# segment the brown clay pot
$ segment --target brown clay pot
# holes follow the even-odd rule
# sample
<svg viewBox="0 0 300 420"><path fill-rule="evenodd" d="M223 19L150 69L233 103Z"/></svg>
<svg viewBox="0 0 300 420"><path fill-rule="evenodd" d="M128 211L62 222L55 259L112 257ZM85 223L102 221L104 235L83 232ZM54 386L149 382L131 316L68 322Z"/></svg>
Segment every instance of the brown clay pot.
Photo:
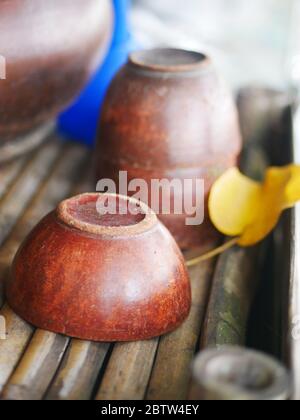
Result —
<svg viewBox="0 0 300 420"><path fill-rule="evenodd" d="M12 275L7 287L7 298L10 305L22 318L40 328L82 339L98 341L130 341L146 339L171 331L180 325L189 313L191 302L191 289L183 257L176 243L168 231L158 220L154 212L144 205L126 197L118 196L118 207L126 210L121 214L100 216L96 209L96 204L99 199L101 203L113 196L97 194L85 194L62 202L56 210L45 217L31 233L18 251L12 266ZM128 203L138 204L139 214L131 215L127 210Z"/></svg>
<svg viewBox="0 0 300 420"><path fill-rule="evenodd" d="M136 52L131 55L128 62L115 77L108 92L101 116L99 135L96 153L96 179L111 178L117 181L120 170L128 172L128 180L144 178L150 186L151 179L205 179L205 201L206 205L211 185L226 169L236 164L241 148L241 138L236 107L227 88L215 71L210 59L199 53L174 49L157 49L146 51ZM178 215L159 215L183 249L203 245L217 234L212 227L206 214L205 222L200 226L185 226L186 214ZM195 190L191 190L188 194L195 196Z"/></svg>
<svg viewBox="0 0 300 420"><path fill-rule="evenodd" d="M102 58L111 36L113 21L113 12L110 0L0 0L0 54L6 59L6 80L0 80L0 142L16 137L42 124L55 116L72 101L84 86Z"/></svg>

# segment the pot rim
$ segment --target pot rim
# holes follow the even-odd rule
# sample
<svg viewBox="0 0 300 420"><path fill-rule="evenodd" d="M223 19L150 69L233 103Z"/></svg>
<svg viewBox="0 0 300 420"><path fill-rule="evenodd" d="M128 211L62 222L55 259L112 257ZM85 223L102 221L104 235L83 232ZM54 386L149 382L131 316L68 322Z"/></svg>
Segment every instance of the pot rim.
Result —
<svg viewBox="0 0 300 420"><path fill-rule="evenodd" d="M198 51L176 48L153 48L151 49L138 50L129 54L128 63L134 67L145 70L166 73L180 73L197 71L205 69L211 65L211 59L205 54Z"/></svg>
<svg viewBox="0 0 300 420"><path fill-rule="evenodd" d="M133 198L118 194L100 193L83 193L62 201L57 208L56 212L58 219L69 227L77 229L82 232L95 235L120 236L134 236L148 231L158 223L158 219L156 213L144 203ZM70 213L70 204L81 206L81 201L86 199L89 198L96 203L98 198L116 198L121 201L126 202L140 208L141 212L140 214L144 215L143 219L134 224L129 225L113 226L96 224L81 220Z"/></svg>

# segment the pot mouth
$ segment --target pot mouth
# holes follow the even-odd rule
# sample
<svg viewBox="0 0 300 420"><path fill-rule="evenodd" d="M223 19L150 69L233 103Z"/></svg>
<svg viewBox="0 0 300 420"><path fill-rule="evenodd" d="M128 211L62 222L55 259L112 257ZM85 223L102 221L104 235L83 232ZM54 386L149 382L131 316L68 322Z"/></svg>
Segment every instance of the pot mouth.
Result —
<svg viewBox="0 0 300 420"><path fill-rule="evenodd" d="M210 59L203 53L194 51L172 48L156 48L154 49L142 50L133 52L129 56L129 63L132 65L141 69L153 71L178 73L185 72L196 71L202 69L210 64Z"/></svg>
<svg viewBox="0 0 300 420"><path fill-rule="evenodd" d="M123 236L130 236L145 232L155 225L157 221L157 215L147 205L133 198L115 194L85 193L68 199L59 204L57 211L58 219L70 227L75 228L83 232L98 235Z"/></svg>

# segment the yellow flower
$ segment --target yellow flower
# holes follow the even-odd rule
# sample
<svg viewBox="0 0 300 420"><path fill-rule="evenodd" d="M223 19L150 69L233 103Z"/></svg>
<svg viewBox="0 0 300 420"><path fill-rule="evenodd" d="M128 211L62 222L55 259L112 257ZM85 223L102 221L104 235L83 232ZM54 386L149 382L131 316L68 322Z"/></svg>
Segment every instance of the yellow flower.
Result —
<svg viewBox="0 0 300 420"><path fill-rule="evenodd" d="M239 237L238 244L242 246L250 246L256 244L267 236L275 227L283 211L294 206L300 199L300 166L292 165L284 167L272 167L268 169L263 183L256 182L245 176L236 168L230 169L216 181L212 188L209 199L209 212L211 220L217 229L224 234L230 236Z"/></svg>

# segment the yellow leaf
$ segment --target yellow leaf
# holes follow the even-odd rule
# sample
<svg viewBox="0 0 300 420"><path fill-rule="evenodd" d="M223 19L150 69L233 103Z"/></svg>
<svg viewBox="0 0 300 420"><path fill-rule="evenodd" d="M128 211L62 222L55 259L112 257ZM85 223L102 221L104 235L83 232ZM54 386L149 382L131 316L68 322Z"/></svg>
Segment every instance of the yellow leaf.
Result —
<svg viewBox="0 0 300 420"><path fill-rule="evenodd" d="M286 195L285 200L286 204L286 208L289 208L294 206L297 201L299 201L300 193L300 166L292 165L289 166L285 168L290 172L290 179L287 186L285 191Z"/></svg>
<svg viewBox="0 0 300 420"><path fill-rule="evenodd" d="M300 200L300 167L295 165L291 165L284 167L272 167L267 170L264 182L260 183L256 182L245 176L236 168L230 169L216 181L212 188L209 199L209 211L212 222L219 231L226 235L239 237L238 243L242 246L248 246L253 245L263 239L273 230L277 223L283 210L294 206L296 202Z"/></svg>

